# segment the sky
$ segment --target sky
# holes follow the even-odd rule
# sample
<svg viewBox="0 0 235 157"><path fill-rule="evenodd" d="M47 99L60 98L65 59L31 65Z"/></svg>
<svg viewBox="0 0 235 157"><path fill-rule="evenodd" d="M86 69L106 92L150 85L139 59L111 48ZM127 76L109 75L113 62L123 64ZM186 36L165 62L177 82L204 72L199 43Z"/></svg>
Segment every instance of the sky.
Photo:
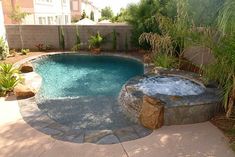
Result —
<svg viewBox="0 0 235 157"><path fill-rule="evenodd" d="M117 14L119 12L120 8L124 8L130 3L137 3L141 0L90 0L94 5L100 9L101 9L107 6L110 6L115 14Z"/></svg>

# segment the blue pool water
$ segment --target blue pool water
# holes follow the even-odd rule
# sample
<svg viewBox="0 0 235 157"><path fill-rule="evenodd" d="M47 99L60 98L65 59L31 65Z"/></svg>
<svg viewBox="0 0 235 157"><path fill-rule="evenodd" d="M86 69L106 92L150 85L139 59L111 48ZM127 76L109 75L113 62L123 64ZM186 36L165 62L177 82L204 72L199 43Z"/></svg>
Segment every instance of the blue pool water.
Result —
<svg viewBox="0 0 235 157"><path fill-rule="evenodd" d="M135 60L123 58L124 57L102 56L76 55L75 54L62 54L58 55L54 55L39 59L33 62L36 71L43 79L42 86L38 94L38 107L47 113L49 117L62 124L71 127L75 129L88 130L115 129L118 128L127 127L134 124L122 112L117 100L121 88L125 83L128 80L132 77L143 74L144 70L143 64Z"/></svg>
<svg viewBox="0 0 235 157"><path fill-rule="evenodd" d="M70 55L63 55L55 55L39 60L35 62L36 70L43 78L43 84L40 93L40 95L46 98L61 98L66 97L89 96L116 96L118 95L123 84L129 79L134 76L141 75L143 74L144 69L142 64L134 60L117 57L106 56Z"/></svg>

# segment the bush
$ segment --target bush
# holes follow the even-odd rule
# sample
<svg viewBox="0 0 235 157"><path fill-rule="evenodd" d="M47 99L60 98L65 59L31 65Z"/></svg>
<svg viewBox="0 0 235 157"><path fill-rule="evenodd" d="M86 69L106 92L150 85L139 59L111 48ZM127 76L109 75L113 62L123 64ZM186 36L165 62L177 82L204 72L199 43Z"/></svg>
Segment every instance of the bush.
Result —
<svg viewBox="0 0 235 157"><path fill-rule="evenodd" d="M1 37L0 40L0 60L2 60L6 59L7 55L8 55L9 49L3 37Z"/></svg>
<svg viewBox="0 0 235 157"><path fill-rule="evenodd" d="M21 49L21 53L22 55L26 55L31 51L28 49Z"/></svg>
<svg viewBox="0 0 235 157"><path fill-rule="evenodd" d="M91 36L88 42L89 42L89 48L91 49L96 48L100 48L101 46L102 41L103 43L103 38L98 31L97 34L95 36Z"/></svg>
<svg viewBox="0 0 235 157"><path fill-rule="evenodd" d="M21 80L20 76L19 75L19 71L16 67L15 69L12 64L8 64L4 63L2 64L0 64L0 94L4 96L9 92L11 92L14 88Z"/></svg>
<svg viewBox="0 0 235 157"><path fill-rule="evenodd" d="M154 65L158 67L169 68L176 68L178 65L177 59L175 57L165 54L159 54L159 53L155 55L154 58Z"/></svg>

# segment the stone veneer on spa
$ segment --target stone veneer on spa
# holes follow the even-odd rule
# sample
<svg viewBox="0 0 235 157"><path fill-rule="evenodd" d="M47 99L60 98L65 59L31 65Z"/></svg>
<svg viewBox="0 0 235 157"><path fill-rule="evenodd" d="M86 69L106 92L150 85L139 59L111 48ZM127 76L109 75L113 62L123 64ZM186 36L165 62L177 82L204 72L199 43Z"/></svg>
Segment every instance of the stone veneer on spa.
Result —
<svg viewBox="0 0 235 157"><path fill-rule="evenodd" d="M119 102L123 109L129 117L135 121L139 121L142 105L143 107L143 99L144 95L150 96L152 98L160 101L164 103L164 125L171 125L190 124L202 122L206 121L213 117L213 116L218 110L219 105L220 101L220 91L215 87L203 87L204 86L201 82L199 76L193 73L183 71L160 69L159 67L155 72L147 74L143 76L138 76L131 79L124 85L121 91L119 97ZM190 95L171 95L155 93L150 95L146 94L143 90L137 87L140 82L144 79L151 77L155 77L156 76L173 77L177 77L183 79L189 80L195 83L204 88L204 92L200 91L198 94Z"/></svg>

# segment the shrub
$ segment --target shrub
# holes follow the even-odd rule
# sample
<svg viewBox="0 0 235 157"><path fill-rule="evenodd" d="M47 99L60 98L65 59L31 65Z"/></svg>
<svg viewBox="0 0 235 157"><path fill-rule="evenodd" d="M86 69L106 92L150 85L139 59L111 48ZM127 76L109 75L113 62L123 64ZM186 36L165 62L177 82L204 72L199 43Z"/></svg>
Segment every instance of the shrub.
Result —
<svg viewBox="0 0 235 157"><path fill-rule="evenodd" d="M15 49L11 49L9 52L9 54L13 57L15 57L17 53Z"/></svg>
<svg viewBox="0 0 235 157"><path fill-rule="evenodd" d="M71 50L74 51L78 51L80 49L81 43L79 31L77 26L76 28L76 42L72 48Z"/></svg>
<svg viewBox="0 0 235 157"><path fill-rule="evenodd" d="M154 57L154 65L158 67L169 68L173 68L177 67L178 63L176 58L172 56L165 54L157 53Z"/></svg>
<svg viewBox="0 0 235 157"><path fill-rule="evenodd" d="M14 65L10 64L2 63L4 64L0 64L0 94L4 96L5 95L9 92L13 90L16 85L21 81L21 79L19 75L19 70L16 68L12 66Z"/></svg>
<svg viewBox="0 0 235 157"><path fill-rule="evenodd" d="M7 55L8 55L9 49L3 37L1 37L0 40L0 60L2 60L6 59Z"/></svg>
<svg viewBox="0 0 235 157"><path fill-rule="evenodd" d="M62 26L60 26L59 29L59 44L61 49L64 50L65 50L65 43L64 30Z"/></svg>
<svg viewBox="0 0 235 157"><path fill-rule="evenodd" d="M34 46L40 51L44 51L45 49L44 48L44 44L38 44Z"/></svg>
<svg viewBox="0 0 235 157"><path fill-rule="evenodd" d="M89 42L89 48L92 49L96 48L100 48L103 41L103 37L101 36L99 32L96 32L98 33L94 36L91 36L88 42Z"/></svg>
<svg viewBox="0 0 235 157"><path fill-rule="evenodd" d="M21 53L22 55L26 55L31 51L28 49L21 49Z"/></svg>
<svg viewBox="0 0 235 157"><path fill-rule="evenodd" d="M129 44L128 37L127 33L126 32L125 41L125 52L128 52L129 47L128 42Z"/></svg>
<svg viewBox="0 0 235 157"><path fill-rule="evenodd" d="M113 50L116 50L117 48L117 34L116 30L113 30L112 35L112 46Z"/></svg>

